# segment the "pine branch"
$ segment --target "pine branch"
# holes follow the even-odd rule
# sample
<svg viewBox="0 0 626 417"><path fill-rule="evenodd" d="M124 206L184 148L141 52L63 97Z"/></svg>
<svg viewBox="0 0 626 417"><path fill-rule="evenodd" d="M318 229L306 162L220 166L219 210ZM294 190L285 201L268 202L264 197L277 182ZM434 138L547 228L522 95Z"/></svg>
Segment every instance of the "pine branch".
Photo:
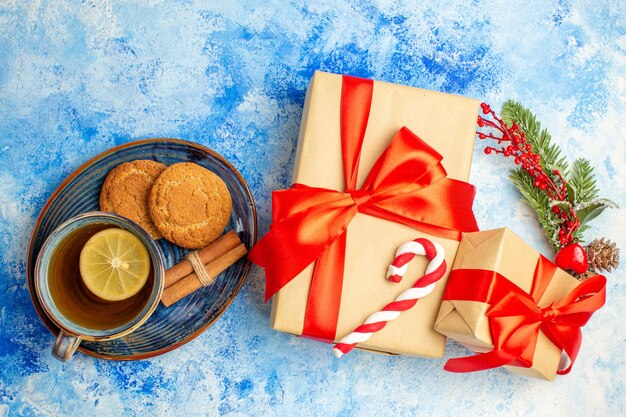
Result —
<svg viewBox="0 0 626 417"><path fill-rule="evenodd" d="M568 180L568 183L571 188L572 193L569 196L571 202L575 205L580 203L589 202L599 197L599 192L594 175L594 168L587 159L579 158L574 161Z"/></svg>
<svg viewBox="0 0 626 417"><path fill-rule="evenodd" d="M580 227L574 232L574 236L578 241L583 242L583 237L584 233L589 227L587 223L601 214L605 208L614 208L618 206L610 200L599 197L599 190L595 178L594 168L587 159L579 158L574 161L568 181L568 196L570 201L573 205L580 223Z"/></svg>
<svg viewBox="0 0 626 417"><path fill-rule="evenodd" d="M546 129L541 129L541 124L532 112L517 102L510 100L504 103L500 119L487 103L481 103L482 113L488 117L478 116L478 126L488 131L478 132L480 140L489 139L497 142L497 146L487 146L484 151L487 154L498 154L512 158L519 167L511 172L510 178L529 206L534 209L547 238L556 251L569 244L583 241L583 234L588 227L587 223L599 215L605 208L616 207L615 203L607 199L599 198L599 192L594 176L594 169L588 161L582 158L575 161L568 174L569 164L557 145L552 143L550 135Z"/></svg>
<svg viewBox="0 0 626 417"><path fill-rule="evenodd" d="M551 142L551 136L545 128L541 130L541 124L533 113L518 102L513 100L509 100L504 103L501 114L504 121L510 126L515 122L525 134L528 141L533 146L533 151L539 154L541 158L544 170L551 178L555 178L552 171L556 169L560 171L563 176L567 175L568 165L566 157L562 156L559 147Z"/></svg>
<svg viewBox="0 0 626 417"><path fill-rule="evenodd" d="M537 214L538 219L551 245L557 250L561 247L559 240L559 225L561 221L557 215L550 209L551 203L546 193L533 185L534 179L523 170L518 168L512 171L510 177L512 183L524 197L525 201Z"/></svg>

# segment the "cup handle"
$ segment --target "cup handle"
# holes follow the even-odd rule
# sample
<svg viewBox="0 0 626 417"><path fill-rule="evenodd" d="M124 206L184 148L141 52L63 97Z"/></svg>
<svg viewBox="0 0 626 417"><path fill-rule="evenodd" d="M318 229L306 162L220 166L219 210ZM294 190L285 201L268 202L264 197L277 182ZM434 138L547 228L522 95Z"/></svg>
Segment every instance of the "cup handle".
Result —
<svg viewBox="0 0 626 417"><path fill-rule="evenodd" d="M52 353L53 357L54 357L62 362L65 362L70 359L80 344L82 340L80 338L66 333L61 329L52 348Z"/></svg>

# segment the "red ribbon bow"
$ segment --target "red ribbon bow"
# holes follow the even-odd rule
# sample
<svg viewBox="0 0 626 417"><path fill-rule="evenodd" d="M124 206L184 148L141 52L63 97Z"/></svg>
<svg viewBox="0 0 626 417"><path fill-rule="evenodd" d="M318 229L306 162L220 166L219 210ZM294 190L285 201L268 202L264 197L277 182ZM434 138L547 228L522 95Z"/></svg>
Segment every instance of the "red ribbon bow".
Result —
<svg viewBox="0 0 626 417"><path fill-rule="evenodd" d="M477 226L471 209L475 192L474 187L464 182L446 178L446 172L441 164L442 156L407 128L400 129L373 167L361 189L356 186L360 155L369 115L373 91L373 80L344 76L342 81L340 127L346 191L310 187L302 184L294 184L291 188L273 192L273 222L269 231L251 251L249 258L266 270L266 301L309 265L317 260L311 284L305 316L303 335L324 340L332 341L335 337L342 286L347 226L358 212L403 224L434 235L459 240L461 231L476 231Z"/></svg>
<svg viewBox="0 0 626 417"><path fill-rule="evenodd" d="M581 327L585 325L595 311L604 306L606 280L604 276L598 275L584 281L564 297L541 309L537 304L544 293L556 270L556 266L541 255L535 270L532 291L528 294L497 272L477 269L458 269L451 272L443 299L474 301L490 304L486 314L488 318L494 347L492 351L467 357L451 359L444 365L445 370L453 372L472 372L510 365L528 368L532 366L538 337L540 329L551 340L553 344L564 351L570 359L567 368L558 370L557 374L566 374L570 371L579 351L582 339Z"/></svg>

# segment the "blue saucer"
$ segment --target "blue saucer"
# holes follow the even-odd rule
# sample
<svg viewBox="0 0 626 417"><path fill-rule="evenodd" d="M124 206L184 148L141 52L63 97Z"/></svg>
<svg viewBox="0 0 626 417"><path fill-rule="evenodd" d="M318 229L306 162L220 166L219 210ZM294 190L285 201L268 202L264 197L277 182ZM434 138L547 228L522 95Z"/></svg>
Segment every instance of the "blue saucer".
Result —
<svg viewBox="0 0 626 417"><path fill-rule="evenodd" d="M219 154L199 144L175 139L147 139L127 143L108 150L86 162L72 173L53 193L42 210L34 228L30 242L27 263L27 280L32 302L43 323L55 336L60 331L45 314L37 299L34 288L34 267L37 256L47 236L61 223L78 214L99 209L100 189L108 172L120 163L141 159L150 159L169 165L180 162L193 162L205 167L220 176L226 182L232 197L233 209L227 230L234 229L249 250L256 242L257 232L256 208L249 189L241 174ZM160 304L147 322L134 332L121 338L104 342L82 342L78 350L83 353L100 358L116 360L131 360L148 358L168 352L194 339L214 323L232 302L245 281L251 266L247 259L243 258L220 275L211 286L200 289L168 308ZM161 238L158 242L164 255L167 269L185 257L188 251Z"/></svg>

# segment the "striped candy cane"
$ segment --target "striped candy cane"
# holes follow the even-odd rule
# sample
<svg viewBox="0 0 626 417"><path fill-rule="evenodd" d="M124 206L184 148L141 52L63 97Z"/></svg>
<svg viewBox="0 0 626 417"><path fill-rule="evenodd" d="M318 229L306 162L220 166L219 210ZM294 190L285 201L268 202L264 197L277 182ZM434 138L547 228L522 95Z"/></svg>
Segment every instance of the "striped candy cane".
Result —
<svg viewBox="0 0 626 417"><path fill-rule="evenodd" d="M396 257L388 269L387 279L399 283L408 268L407 263L417 255L425 255L430 261L423 276L417 280L413 287L404 291L392 302L386 305L382 310L371 315L358 327L354 331L343 338L334 346L333 351L336 357L340 358L345 354L349 352L359 343L366 341L376 332L384 328L388 322L397 318L402 311L408 310L414 306L420 298L424 297L432 292L438 280L442 278L447 269L444 250L441 245L419 237L413 241L407 242L401 245L396 252Z"/></svg>

